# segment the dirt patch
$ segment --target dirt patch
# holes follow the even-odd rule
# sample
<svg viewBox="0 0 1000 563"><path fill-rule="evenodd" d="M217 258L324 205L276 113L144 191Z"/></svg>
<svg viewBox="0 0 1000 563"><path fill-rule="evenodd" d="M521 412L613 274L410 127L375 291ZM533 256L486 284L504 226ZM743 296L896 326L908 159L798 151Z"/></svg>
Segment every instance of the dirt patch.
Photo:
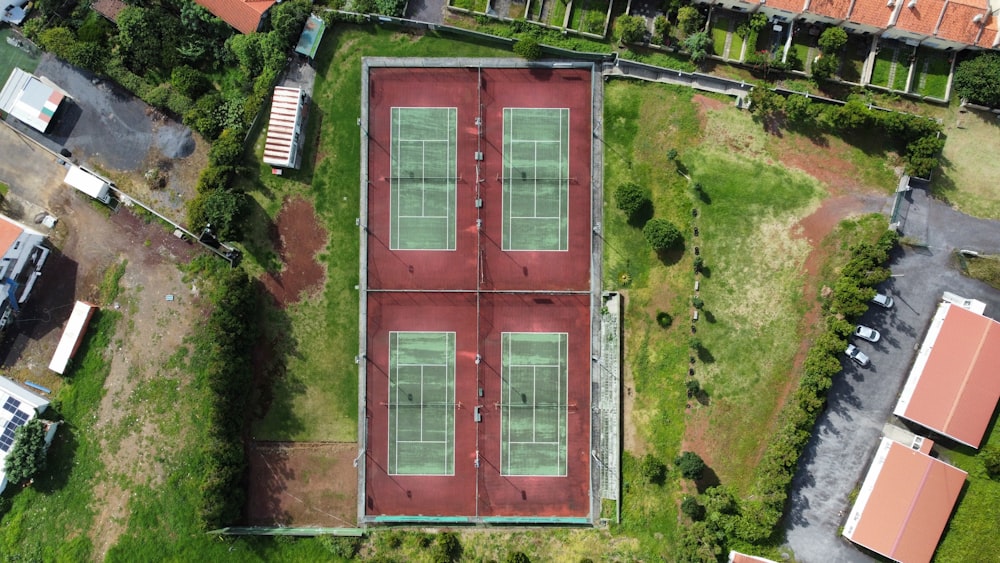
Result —
<svg viewBox="0 0 1000 563"><path fill-rule="evenodd" d="M319 286L325 277L325 271L316 259L317 252L324 247L328 239L327 233L319 224L311 203L301 198L297 198L286 202L276 218L276 227L271 234L272 241L284 266L281 272L264 274L263 279L265 287L280 309L298 301L302 293Z"/></svg>
<svg viewBox="0 0 1000 563"><path fill-rule="evenodd" d="M357 519L357 470L354 466L354 460L357 455L357 445L353 443L271 442L254 442L248 449L250 487L248 492L247 519L250 525L286 526L355 527Z"/></svg>
<svg viewBox="0 0 1000 563"><path fill-rule="evenodd" d="M707 117L707 112L711 110L720 110L729 107L729 104L717 99L700 94L696 94L692 97L692 101L698 106L699 119L700 118L703 124Z"/></svg>

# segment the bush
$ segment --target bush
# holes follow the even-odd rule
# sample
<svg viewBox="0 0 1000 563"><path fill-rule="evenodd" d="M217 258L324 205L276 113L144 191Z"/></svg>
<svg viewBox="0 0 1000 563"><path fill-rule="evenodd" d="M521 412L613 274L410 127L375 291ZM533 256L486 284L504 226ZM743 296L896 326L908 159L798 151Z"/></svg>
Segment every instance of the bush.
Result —
<svg viewBox="0 0 1000 563"><path fill-rule="evenodd" d="M437 563L449 563L460 559L463 551L463 549L457 534L453 532L445 532L438 536L433 548L432 559Z"/></svg>
<svg viewBox="0 0 1000 563"><path fill-rule="evenodd" d="M627 182L618 186L615 192L615 196L618 208L625 212L626 216L630 219L634 217L646 206L650 203L649 196L647 192L637 184L631 182Z"/></svg>
<svg viewBox="0 0 1000 563"><path fill-rule="evenodd" d="M693 397L698 394L701 390L700 383L695 379L687 379L685 385L687 392L688 397Z"/></svg>
<svg viewBox="0 0 1000 563"><path fill-rule="evenodd" d="M707 56L712 46L712 40L707 32L701 31L688 36L682 43L683 47L690 53L691 60L696 63L702 62Z"/></svg>
<svg viewBox="0 0 1000 563"><path fill-rule="evenodd" d="M170 83L176 91L192 99L196 99L200 97L211 88L211 84L204 74L186 65L182 65L172 69Z"/></svg>
<svg viewBox="0 0 1000 563"><path fill-rule="evenodd" d="M403 17L403 11L407 0L375 0L375 5L378 13L384 15L394 17Z"/></svg>
<svg viewBox="0 0 1000 563"><path fill-rule="evenodd" d="M655 36L654 41L660 44L664 44L668 43L671 26L669 21L664 15L659 15L654 18L654 32Z"/></svg>
<svg viewBox="0 0 1000 563"><path fill-rule="evenodd" d="M656 321L658 325L662 328L669 328L672 323L672 318L670 314L663 311L659 311L656 316Z"/></svg>
<svg viewBox="0 0 1000 563"><path fill-rule="evenodd" d="M239 134L227 128L213 143L209 151L209 161L212 166L235 166L240 163L244 149L243 140Z"/></svg>
<svg viewBox="0 0 1000 563"><path fill-rule="evenodd" d="M645 18L638 16L621 15L615 20L615 33L621 42L626 43L638 43L642 41L646 33Z"/></svg>
<svg viewBox="0 0 1000 563"><path fill-rule="evenodd" d="M704 261L702 256L696 256L693 261L693 267L695 272L699 272L703 269L704 265Z"/></svg>
<svg viewBox="0 0 1000 563"><path fill-rule="evenodd" d="M833 77L840 65L840 60L836 55L825 54L814 62L811 68L812 77L819 80L827 80Z"/></svg>
<svg viewBox="0 0 1000 563"><path fill-rule="evenodd" d="M44 440L46 432L45 426L39 418L34 418L15 430L15 441L6 458L4 468L7 480L13 484L19 484L27 480L46 467L46 445Z"/></svg>
<svg viewBox="0 0 1000 563"><path fill-rule="evenodd" d="M246 196L241 193L236 193L225 190L211 190L213 191L199 193L188 205L188 222L192 229L198 230L210 224L214 232L220 240L233 240L238 239L241 233L239 224L246 209Z"/></svg>
<svg viewBox="0 0 1000 563"><path fill-rule="evenodd" d="M700 521L704 519L706 514L705 507L700 504L694 496L689 495L685 495L681 504L681 509L682 513L688 516L692 521Z"/></svg>
<svg viewBox="0 0 1000 563"><path fill-rule="evenodd" d="M846 44L848 37L846 31L839 27L829 27L820 34L817 44L821 51L827 55L836 53Z"/></svg>
<svg viewBox="0 0 1000 563"><path fill-rule="evenodd" d="M695 298L692 298L692 305L697 309L702 309L704 305L704 301L701 298L697 297L693 297Z"/></svg>
<svg viewBox="0 0 1000 563"><path fill-rule="evenodd" d="M656 485L660 485L665 482L667 470L666 465L658 458L652 454L646 453L639 462L639 472L642 479L646 482Z"/></svg>
<svg viewBox="0 0 1000 563"><path fill-rule="evenodd" d="M504 563L530 563L529 557L524 553L520 551L515 551L508 553L504 560Z"/></svg>
<svg viewBox="0 0 1000 563"><path fill-rule="evenodd" d="M682 6L677 13L677 21L679 26L685 35L690 35L700 30L703 24L703 20L699 11L694 6Z"/></svg>
<svg viewBox="0 0 1000 563"><path fill-rule="evenodd" d="M789 121L795 123L800 124L807 123L815 118L816 113L813 107L811 99L801 94L794 94L787 97L784 104L784 112Z"/></svg>
<svg viewBox="0 0 1000 563"><path fill-rule="evenodd" d="M675 464L683 477L692 480L697 480L701 478L706 467L705 463L699 455L693 452L685 451L675 460Z"/></svg>
<svg viewBox="0 0 1000 563"><path fill-rule="evenodd" d="M648 221L643 229L644 236L653 249L657 251L664 251L673 248L681 242L683 238L678 228L672 223L665 219L657 218L653 218Z"/></svg>
<svg viewBox="0 0 1000 563"><path fill-rule="evenodd" d="M964 61L958 65L954 77L954 88L960 97L974 103L992 107L1000 107L1000 53L986 52L972 59Z"/></svg>
<svg viewBox="0 0 1000 563"><path fill-rule="evenodd" d="M1000 478L1000 448L993 446L987 446L979 454L983 462L985 470L991 479L995 479Z"/></svg>
<svg viewBox="0 0 1000 563"><path fill-rule="evenodd" d="M513 47L513 52L519 56L527 60L539 60L542 56L542 49L538 41L530 37L526 37L518 40Z"/></svg>

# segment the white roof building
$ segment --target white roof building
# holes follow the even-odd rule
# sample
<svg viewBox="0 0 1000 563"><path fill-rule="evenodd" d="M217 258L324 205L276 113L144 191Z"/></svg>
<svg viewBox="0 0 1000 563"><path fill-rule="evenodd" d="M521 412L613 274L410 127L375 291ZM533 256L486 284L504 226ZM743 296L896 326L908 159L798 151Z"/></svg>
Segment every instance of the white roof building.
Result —
<svg viewBox="0 0 1000 563"><path fill-rule="evenodd" d="M0 92L0 110L16 118L20 121L43 133L47 130L62 101L67 97L64 91L47 79L37 77L18 68L14 68L7 82Z"/></svg>
<svg viewBox="0 0 1000 563"><path fill-rule="evenodd" d="M300 162L299 145L304 109L304 95L301 89L284 87L275 87L272 100L270 116L267 129L263 160L267 164L283 168L298 168Z"/></svg>
<svg viewBox="0 0 1000 563"><path fill-rule="evenodd" d="M14 382L4 377L0 377L0 493L7 486L7 480L5 470L6 458L13 446L16 429L25 424L30 420L45 411L49 405L49 401L23 388ZM55 429L53 424L45 441L50 442Z"/></svg>

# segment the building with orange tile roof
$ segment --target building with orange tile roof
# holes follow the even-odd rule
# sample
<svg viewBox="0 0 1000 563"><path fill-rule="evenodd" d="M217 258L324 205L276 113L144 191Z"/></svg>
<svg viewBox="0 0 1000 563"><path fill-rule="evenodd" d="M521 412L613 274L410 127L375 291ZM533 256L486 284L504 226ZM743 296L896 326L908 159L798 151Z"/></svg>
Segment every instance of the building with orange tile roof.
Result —
<svg viewBox="0 0 1000 563"><path fill-rule="evenodd" d="M808 22L817 22L833 24L839 24L847 18L851 10L853 0L807 0L801 18Z"/></svg>
<svg viewBox="0 0 1000 563"><path fill-rule="evenodd" d="M902 41L915 45L932 36L936 28L945 5L945 0L897 0L897 6L890 21L890 28L884 33L883 37Z"/></svg>
<svg viewBox="0 0 1000 563"><path fill-rule="evenodd" d="M41 275L42 268L51 251L45 246L45 235L5 216L0 215L0 331L6 329L21 310L21 305L27 301L37 280Z"/></svg>
<svg viewBox="0 0 1000 563"><path fill-rule="evenodd" d="M893 560L905 563L925 563L930 561L964 484L967 473L920 451L883 437L841 534L855 543Z"/></svg>
<svg viewBox="0 0 1000 563"><path fill-rule="evenodd" d="M195 2L242 33L247 34L258 31L266 14L276 0L195 0Z"/></svg>
<svg viewBox="0 0 1000 563"><path fill-rule="evenodd" d="M1000 323L954 303L945 301L939 307L934 317L894 411L896 415L921 425L941 435L975 448L979 448L1000 396Z"/></svg>
<svg viewBox="0 0 1000 563"><path fill-rule="evenodd" d="M989 13L989 7L986 0L947 0L934 33L934 38L924 42L928 45L935 48L959 50L969 45L975 45L984 27L986 18Z"/></svg>
<svg viewBox="0 0 1000 563"><path fill-rule="evenodd" d="M789 21L800 14L804 10L806 0L762 0L759 6L759 11L765 14L772 19L776 19L780 21Z"/></svg>
<svg viewBox="0 0 1000 563"><path fill-rule="evenodd" d="M775 563L773 560L758 556L747 555L733 550L729 552L727 563Z"/></svg>
<svg viewBox="0 0 1000 563"><path fill-rule="evenodd" d="M860 34L879 34L885 30L900 0L894 0L890 3L886 0L854 0L852 7L848 16L841 25L849 32Z"/></svg>
<svg viewBox="0 0 1000 563"><path fill-rule="evenodd" d="M987 15L984 23L983 30L976 42L976 46L983 48L990 48L995 49L1000 47L1000 24L997 17L993 12Z"/></svg>

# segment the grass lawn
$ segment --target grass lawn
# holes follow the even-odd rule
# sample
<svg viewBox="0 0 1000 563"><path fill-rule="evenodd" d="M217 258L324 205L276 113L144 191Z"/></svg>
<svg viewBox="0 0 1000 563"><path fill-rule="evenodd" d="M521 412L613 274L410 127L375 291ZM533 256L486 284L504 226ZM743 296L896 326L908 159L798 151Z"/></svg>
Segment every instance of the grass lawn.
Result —
<svg viewBox="0 0 1000 563"><path fill-rule="evenodd" d="M848 41L845 46L842 55L842 63L840 71L841 78L847 81L856 83L860 82L864 63L868 54L870 46L870 38L863 36L848 34Z"/></svg>
<svg viewBox="0 0 1000 563"><path fill-rule="evenodd" d="M985 470L981 452L986 448L1000 448L1000 432L996 431L995 417L982 446L978 453L970 448L961 447L956 450L943 450L941 458L961 469L968 472L967 486L959 497L956 508L935 554L934 561L942 563L957 563L981 559L983 553L996 553L1000 548L1000 536L996 532L996 524L1000 519L1000 480L990 479Z"/></svg>
<svg viewBox="0 0 1000 563"><path fill-rule="evenodd" d="M910 59L902 56L897 60L895 73L891 87L895 90L906 92L907 88L910 70Z"/></svg>
<svg viewBox="0 0 1000 563"><path fill-rule="evenodd" d="M713 42L713 54L720 56L724 56L725 52L725 43L730 30L731 21L728 17L718 16L714 18L711 27L711 34ZM734 55L730 54L729 58L738 58L739 52Z"/></svg>
<svg viewBox="0 0 1000 563"><path fill-rule="evenodd" d="M734 31L732 34L732 39L730 44L729 59L738 61L741 60L742 51L744 43L744 38L742 37Z"/></svg>
<svg viewBox="0 0 1000 563"><path fill-rule="evenodd" d="M875 63L870 80L870 83L877 86L890 87L889 79L893 62L893 57L895 53L895 49L891 49L883 46L876 55Z"/></svg>
<svg viewBox="0 0 1000 563"><path fill-rule="evenodd" d="M359 207L359 184L360 138L356 122L360 109L361 55L425 57L467 56L472 57L510 56L509 52L468 42L442 39L430 33L420 37L393 33L377 27L336 26L323 39L307 134L307 139L319 139L318 145L309 142L301 170L282 177L271 176L267 167L260 167L260 176L248 190L266 214L254 228L256 246L266 246L267 219L275 217L285 196L300 195L312 198L320 220L326 228L331 240L319 257L327 272L324 290L318 296L290 307L287 313L288 337L281 345L287 352L286 376L274 382L272 408L254 430L257 439L355 441L357 436L357 369L353 359L357 353L358 331L358 294L354 288L358 281L358 230L355 223ZM266 270L271 257L259 250L248 252L248 267L256 271ZM255 143L258 154L262 149L262 135Z"/></svg>
<svg viewBox="0 0 1000 563"><path fill-rule="evenodd" d="M0 28L0 79L5 83L11 72L16 67L26 71L33 74L39 63L40 59L40 53L32 55L20 48L8 44L7 39L12 36L17 37L9 27Z"/></svg>
<svg viewBox="0 0 1000 563"><path fill-rule="evenodd" d="M912 89L920 95L943 99L946 94L950 68L949 53L925 48L918 48L915 65L916 70L915 83Z"/></svg>
<svg viewBox="0 0 1000 563"><path fill-rule="evenodd" d="M569 27L575 30L602 35L606 18L608 6L608 0L578 0L573 3Z"/></svg>
<svg viewBox="0 0 1000 563"><path fill-rule="evenodd" d="M564 24L568 0L548 0L553 3L550 5L549 24L558 27L562 27Z"/></svg>
<svg viewBox="0 0 1000 563"><path fill-rule="evenodd" d="M993 114L976 112L958 113L957 101L953 101L944 119L947 141L944 147L942 173L936 176L933 183L934 195L942 198L961 211L974 216L1000 220L1000 192L996 188L995 178L1000 177L1000 159L982 157L983 147L995 146L998 132L998 121Z"/></svg>

